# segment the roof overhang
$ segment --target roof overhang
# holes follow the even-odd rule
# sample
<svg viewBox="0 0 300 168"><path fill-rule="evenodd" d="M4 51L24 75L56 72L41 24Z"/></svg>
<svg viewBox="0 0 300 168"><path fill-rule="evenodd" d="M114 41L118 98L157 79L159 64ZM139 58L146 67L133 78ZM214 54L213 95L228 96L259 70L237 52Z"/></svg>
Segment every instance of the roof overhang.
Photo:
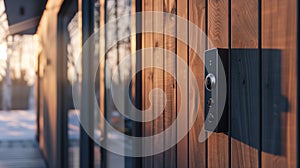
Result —
<svg viewBox="0 0 300 168"><path fill-rule="evenodd" d="M47 1L48 0L4 0L5 5L5 9L8 21L9 31L10 34L35 34L41 17L45 8Z"/></svg>

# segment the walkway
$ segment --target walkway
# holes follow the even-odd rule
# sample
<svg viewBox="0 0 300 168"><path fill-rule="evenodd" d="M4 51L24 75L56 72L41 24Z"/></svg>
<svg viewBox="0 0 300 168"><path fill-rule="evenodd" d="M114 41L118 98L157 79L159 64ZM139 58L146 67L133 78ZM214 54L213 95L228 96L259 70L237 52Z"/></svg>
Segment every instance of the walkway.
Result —
<svg viewBox="0 0 300 168"><path fill-rule="evenodd" d="M36 115L34 111L18 110L12 111L0 111L0 168L42 168L46 167L43 159L38 147L38 144L34 141L35 135L35 125Z"/></svg>
<svg viewBox="0 0 300 168"><path fill-rule="evenodd" d="M46 167L44 161L36 143L32 140L24 140L16 141L18 140L13 141L11 140L9 141L0 141L0 167L3 168L44 168Z"/></svg>

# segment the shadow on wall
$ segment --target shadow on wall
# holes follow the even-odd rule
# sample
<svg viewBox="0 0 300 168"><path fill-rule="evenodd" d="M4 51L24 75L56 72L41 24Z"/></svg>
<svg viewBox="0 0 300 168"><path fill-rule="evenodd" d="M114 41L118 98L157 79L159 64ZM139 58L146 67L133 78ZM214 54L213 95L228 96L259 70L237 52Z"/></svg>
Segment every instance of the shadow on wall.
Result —
<svg viewBox="0 0 300 168"><path fill-rule="evenodd" d="M281 91L283 81L281 66L281 51L277 49L263 49L262 54L262 81L260 81L259 62L259 50L255 49L231 49L231 69L232 73L231 82L232 94L231 103L231 134L233 138L256 149L259 149L259 120L260 114L259 103L262 102L262 151L268 153L275 155L285 155L287 146L286 145L286 136L285 132L286 124L284 113L289 112L289 103L286 97L282 96ZM260 83L262 87L262 94L260 97L259 89Z"/></svg>
<svg viewBox="0 0 300 168"><path fill-rule="evenodd" d="M263 58L262 56L263 65L262 72L263 70L262 78L264 79L262 82L262 111L263 109L262 118L262 150L268 153L276 155L284 155L286 152L286 143L285 130L286 126L284 125L286 122L283 114L289 112L289 103L287 98L281 95L282 90L281 90L284 77L282 76L281 63L281 50L276 50L267 49L263 51Z"/></svg>

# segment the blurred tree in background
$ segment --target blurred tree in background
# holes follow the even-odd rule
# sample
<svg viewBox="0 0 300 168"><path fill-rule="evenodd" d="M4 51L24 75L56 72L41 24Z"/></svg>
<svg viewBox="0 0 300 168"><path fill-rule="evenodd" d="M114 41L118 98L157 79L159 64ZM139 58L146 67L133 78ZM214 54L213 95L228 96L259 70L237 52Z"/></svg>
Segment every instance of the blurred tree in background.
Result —
<svg viewBox="0 0 300 168"><path fill-rule="evenodd" d="M35 78L35 70L37 54L37 37L33 35L14 35L10 34L8 26L7 17L5 12L4 1L0 0L0 79L1 108L3 110L9 110L13 108L34 108L29 106L29 102L32 102L34 89L33 86Z"/></svg>

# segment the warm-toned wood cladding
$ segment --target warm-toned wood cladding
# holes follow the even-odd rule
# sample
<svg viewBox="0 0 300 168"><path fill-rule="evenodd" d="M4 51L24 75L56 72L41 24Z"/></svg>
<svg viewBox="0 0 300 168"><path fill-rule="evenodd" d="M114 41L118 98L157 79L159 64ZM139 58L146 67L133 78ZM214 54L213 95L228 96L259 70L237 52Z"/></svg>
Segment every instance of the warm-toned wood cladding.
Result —
<svg viewBox="0 0 300 168"><path fill-rule="evenodd" d="M195 76L197 80L198 88L199 86L200 97L196 97L193 93L196 91L191 88L191 78L190 78L192 74L189 73L189 86L188 84L189 92L189 98L188 107L192 106L200 100L200 103L198 111L198 116L194 124L189 132L189 149L188 153L189 159L189 167L195 168L198 167L204 167L207 165L206 148L207 142L199 143L198 138L199 135L204 122L204 106L202 101L204 97L203 86L204 72L203 63L200 58L204 55L199 55L193 49L189 48L188 59L188 64L192 72ZM194 25L200 28L202 32L206 32L207 21L206 10L207 8L205 0L190 0L188 10L189 15L188 20ZM196 32L192 31L189 25L189 44L193 44L197 46L196 48L199 49L206 45L201 43L201 39L196 38L199 36L197 30ZM194 114L195 116L196 111L190 108L188 109L189 121L189 125ZM200 38L205 38L204 36Z"/></svg>
<svg viewBox="0 0 300 168"><path fill-rule="evenodd" d="M232 75L230 79L231 83L231 116L230 120L231 126L231 167L258 167L259 135L260 106L259 79L259 68L258 29L258 6L259 1L255 0L231 0L231 47L235 50L231 50L231 67Z"/></svg>
<svg viewBox="0 0 300 168"><path fill-rule="evenodd" d="M206 33L210 43L204 44L202 39L198 39L200 35L190 29L189 24L179 26L176 20L166 15L162 18L148 17L143 19L143 26L155 28L159 27L164 34L153 33L142 33L142 49L151 48L143 60L143 66L162 66L165 71L155 68L148 68L143 71L142 85L143 89L143 110L153 105L152 114L156 116L163 105L166 104L164 111L158 118L143 124L143 136L149 136L160 133L168 128L176 119L183 99L187 99L185 108L187 112L186 123L177 123L177 127L187 127L193 115L198 112L196 120L186 136L176 145L165 152L143 158L143 167L296 167L297 162L296 145L296 117L297 104L296 93L297 88L296 77L296 49L297 39L296 14L296 0L176 0L142 0L142 11L156 11L174 14L186 19ZM204 142L200 142L198 138L204 123L203 85L204 75L204 66L201 58L204 53L197 54L196 51L180 40L165 34L179 34L187 34L188 41L206 49L217 48L227 48L229 52L231 73L230 78L230 105L229 132L223 133L214 133ZM187 63L191 71L196 78L200 95L195 96L194 91L190 85L191 75L187 69L177 69L179 57ZM153 145L163 148L166 143L177 140L176 132L170 136L165 136L163 140L153 139ZM165 93L165 99L154 96L150 101L149 96L154 88L161 88ZM181 90L176 81L167 71L173 71L177 76L177 80L184 80L188 90ZM189 108L199 102L197 111ZM167 53L172 53L178 57L166 57Z"/></svg>
<svg viewBox="0 0 300 168"><path fill-rule="evenodd" d="M213 46L208 46L209 50L213 47L220 48L229 48L228 39L228 34L229 36L228 29L228 0L209 0L207 6L208 4L208 38L210 39ZM225 134L212 134L208 140L208 149L207 153L208 161L208 167L228 167L228 158L229 160L228 151L228 136Z"/></svg>
<svg viewBox="0 0 300 168"><path fill-rule="evenodd" d="M263 90L262 100L263 104L262 127L262 167L296 167L297 158L296 149L296 120L296 110L297 106L296 91L297 86L295 81L296 77L296 31L296 13L297 5L295 0L284 1L272 0L264 0L262 3L262 46L263 50L262 54L263 64L263 78L262 82Z"/></svg>
<svg viewBox="0 0 300 168"><path fill-rule="evenodd" d="M188 104L188 70L187 68L185 69L180 69L180 71L177 70L177 79L179 80L186 81L183 84L182 88L186 88L186 90L180 90L180 88L177 84L177 110L178 112L181 108L183 111L188 111L189 107L181 104ZM188 136L187 134L177 145L177 156L180 156L180 159L177 159L177 167L181 168L188 167L188 139L189 141ZM188 45L181 41L182 40L177 40L177 53L178 57L182 59L183 62L187 64L188 62ZM183 19L188 19L188 0L180 0L182 1L177 1L177 15ZM178 30L182 31L180 33L184 35L184 36L188 36L188 25L177 25L177 30ZM188 130L188 123L177 123L177 128L181 128L184 130ZM188 120L188 114L186 113L182 116L187 120ZM182 30L183 27L186 30ZM180 32L175 32L178 34ZM176 66L179 67L179 65Z"/></svg>
<svg viewBox="0 0 300 168"><path fill-rule="evenodd" d="M145 109L149 108L151 100L148 97L149 94L153 87L152 86L154 82L153 81L153 70L152 68L148 68L144 70L143 71L142 76L143 80L143 84L142 88L143 94L143 102L142 100L143 106L142 104L143 109ZM142 48L151 48L153 39L153 35L150 33L144 33L142 36ZM154 122L150 121L143 124L142 135L145 136L151 136L153 133L153 123ZM154 157L151 156L144 158L142 164L143 167L148 168L153 167L153 158ZM142 10L146 12L148 11L152 11L153 9L153 1L144 1L142 4ZM144 67L153 65L153 58L149 55L150 56L146 55L144 60L142 60L143 66ZM143 17L142 24L142 30L145 30L145 27L150 27L152 22L152 18L149 18ZM150 111L153 113L154 111L155 110ZM142 144L145 145L142 147L146 146L146 144ZM154 145L153 143L150 145ZM145 21L148 20L148 22ZM150 52L151 53L154 51Z"/></svg>

